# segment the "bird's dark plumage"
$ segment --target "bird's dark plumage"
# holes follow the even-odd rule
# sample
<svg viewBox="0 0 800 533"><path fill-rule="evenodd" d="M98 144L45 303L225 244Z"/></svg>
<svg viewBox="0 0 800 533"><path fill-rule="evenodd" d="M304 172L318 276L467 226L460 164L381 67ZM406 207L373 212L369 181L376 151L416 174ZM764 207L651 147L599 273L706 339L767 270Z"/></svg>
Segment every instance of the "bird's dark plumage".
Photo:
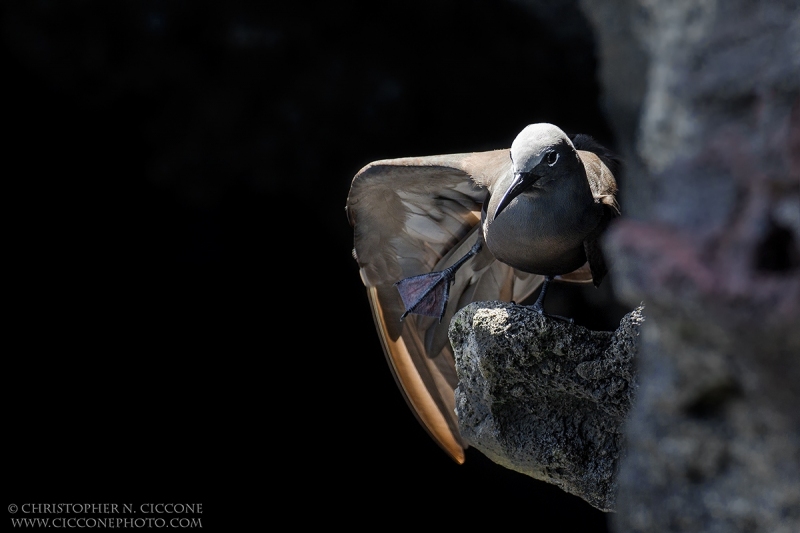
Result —
<svg viewBox="0 0 800 533"><path fill-rule="evenodd" d="M376 161L361 169L353 179L346 208L355 235L355 254L387 360L410 407L437 443L458 462L463 462L465 445L461 439L454 409L454 391L457 381L452 351L446 334L452 314L472 300L522 301L545 281L537 306L541 313L546 282L552 279L599 284L608 270L598 240L619 209L615 198L617 158L587 135L569 136L552 124L534 124L524 128L507 150Z"/></svg>

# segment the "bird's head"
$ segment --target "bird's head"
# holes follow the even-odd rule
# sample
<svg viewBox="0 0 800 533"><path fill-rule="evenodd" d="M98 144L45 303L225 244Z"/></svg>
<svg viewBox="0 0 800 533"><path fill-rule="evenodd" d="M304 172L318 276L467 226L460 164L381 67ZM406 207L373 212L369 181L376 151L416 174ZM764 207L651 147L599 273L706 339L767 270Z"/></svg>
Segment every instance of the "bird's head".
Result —
<svg viewBox="0 0 800 533"><path fill-rule="evenodd" d="M559 127L546 123L530 124L520 132L513 142L510 151L512 165L513 179L495 208L494 219L517 196L524 191L534 187L545 190L555 182L557 177L572 169L577 159L577 153L568 136Z"/></svg>

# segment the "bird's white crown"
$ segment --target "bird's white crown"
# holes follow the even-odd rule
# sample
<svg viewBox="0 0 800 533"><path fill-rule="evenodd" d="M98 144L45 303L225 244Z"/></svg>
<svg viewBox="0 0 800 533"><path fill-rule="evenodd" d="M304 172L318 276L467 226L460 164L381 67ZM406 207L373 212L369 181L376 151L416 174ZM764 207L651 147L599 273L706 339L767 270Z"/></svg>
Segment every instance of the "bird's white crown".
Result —
<svg viewBox="0 0 800 533"><path fill-rule="evenodd" d="M564 142L572 146L571 142L565 133L555 125L547 123L539 123L526 126L517 136L512 143L510 151L515 172L528 172L539 164L547 151Z"/></svg>

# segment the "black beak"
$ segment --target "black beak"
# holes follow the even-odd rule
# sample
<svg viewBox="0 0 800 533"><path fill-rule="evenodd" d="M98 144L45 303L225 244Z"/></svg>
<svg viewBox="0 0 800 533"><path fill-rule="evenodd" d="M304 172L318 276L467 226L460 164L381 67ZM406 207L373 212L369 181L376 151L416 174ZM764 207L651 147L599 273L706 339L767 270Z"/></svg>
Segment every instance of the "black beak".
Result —
<svg viewBox="0 0 800 533"><path fill-rule="evenodd" d="M535 183L541 177L530 172L525 172L523 173L516 173L512 182L501 199L496 208L494 215L495 220L499 216L500 212L517 196L527 188Z"/></svg>

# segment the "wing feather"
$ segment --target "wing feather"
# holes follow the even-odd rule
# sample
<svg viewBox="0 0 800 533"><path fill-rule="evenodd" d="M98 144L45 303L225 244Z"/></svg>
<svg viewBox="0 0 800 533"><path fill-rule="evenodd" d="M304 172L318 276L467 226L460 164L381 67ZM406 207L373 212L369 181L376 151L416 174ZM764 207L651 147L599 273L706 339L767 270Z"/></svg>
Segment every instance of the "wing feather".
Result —
<svg viewBox="0 0 800 533"><path fill-rule="evenodd" d="M448 324L456 311L473 300L523 299L539 286L542 277L517 271L495 260L486 247L474 258L462 266L450 291L451 298L443 320L411 314L401 321L404 305L393 283L403 278L445 268L460 258L480 236L478 229L481 205L486 196L487 185L506 170L509 163L508 149L488 152L385 160L368 164L354 177L347 203L347 213L354 230L354 255L357 260L386 358L403 396L422 425L439 445L458 463L463 463L465 445L459 433L455 407L454 390L458 383L453 355L447 335Z"/></svg>

